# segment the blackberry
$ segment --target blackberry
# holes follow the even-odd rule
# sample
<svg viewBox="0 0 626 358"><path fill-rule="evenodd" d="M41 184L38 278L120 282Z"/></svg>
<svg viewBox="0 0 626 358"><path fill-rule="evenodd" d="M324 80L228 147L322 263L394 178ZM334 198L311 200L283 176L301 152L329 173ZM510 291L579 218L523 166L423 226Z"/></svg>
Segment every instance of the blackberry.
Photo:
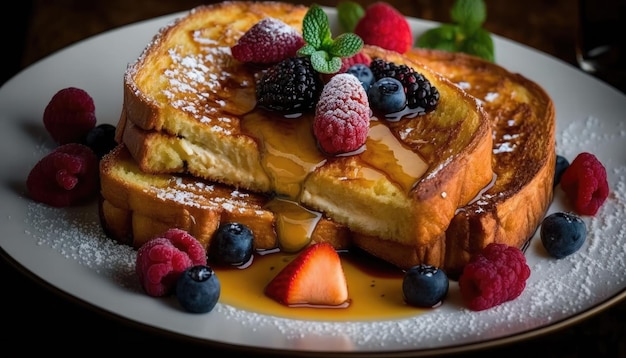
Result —
<svg viewBox="0 0 626 358"><path fill-rule="evenodd" d="M316 103L323 88L324 84L319 73L314 70L308 57L290 57L276 64L268 69L257 83L256 90L256 94L257 104L261 107L270 110L284 112L290 114L306 112L314 108Z"/></svg>
<svg viewBox="0 0 626 358"><path fill-rule="evenodd" d="M400 81L405 89L407 100L407 105L409 109L423 108L422 115L435 109L439 101L440 94L436 87L432 86L429 80L409 66L403 64L399 65L392 62L388 62L379 58L375 58L371 63L370 68L376 80L386 77L391 77Z"/></svg>

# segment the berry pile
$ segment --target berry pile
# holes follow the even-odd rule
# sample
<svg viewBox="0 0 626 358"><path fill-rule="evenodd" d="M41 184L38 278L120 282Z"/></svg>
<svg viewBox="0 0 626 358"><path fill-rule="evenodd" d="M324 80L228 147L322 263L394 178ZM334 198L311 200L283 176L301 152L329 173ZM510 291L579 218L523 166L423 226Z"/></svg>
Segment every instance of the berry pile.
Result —
<svg viewBox="0 0 626 358"><path fill-rule="evenodd" d="M468 308L475 311L485 310L516 298L521 294L526 285L526 281L530 275L530 269L522 252L517 248L503 244L491 243L484 248L480 254L474 256L464 268L458 282L462 296Z"/></svg>

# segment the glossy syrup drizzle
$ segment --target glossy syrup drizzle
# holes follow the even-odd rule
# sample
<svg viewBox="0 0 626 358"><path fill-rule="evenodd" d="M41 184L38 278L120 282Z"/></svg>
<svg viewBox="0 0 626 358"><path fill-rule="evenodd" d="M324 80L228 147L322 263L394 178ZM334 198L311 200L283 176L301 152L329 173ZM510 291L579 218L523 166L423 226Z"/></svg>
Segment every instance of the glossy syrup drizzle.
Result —
<svg viewBox="0 0 626 358"><path fill-rule="evenodd" d="M244 310L261 314L279 317L302 320L337 321L369 321L399 319L413 316L429 311L427 309L410 306L405 303L402 294L402 285L403 271L377 259L355 250L338 252L342 259L342 266L348 283L349 303L338 307L300 305L296 306L285 306L271 299L264 294L264 289L272 278L298 254L296 253L284 253L277 250L272 250L264 254L260 253L255 254L253 264L243 269L218 267L214 268L221 283L221 291L220 302Z"/></svg>
<svg viewBox="0 0 626 358"><path fill-rule="evenodd" d="M342 265L348 282L350 298L358 296L358 300L351 300L339 310L335 307L315 307L303 305L296 307L283 306L264 295L264 289L271 279L311 241L311 235L322 215L298 204L298 198L308 174L334 158L325 156L318 148L311 131L312 116L306 114L293 118L281 118L272 113L256 110L243 117L242 126L245 133L256 139L261 147L263 167L271 178L276 196L265 206L276 215L276 228L279 245L277 249L255 254L253 263L243 270L235 268L215 268L222 283L221 302L235 307L260 313L296 319L333 320L375 320L412 316L424 310L405 305L402 295L402 271L366 254L352 252L342 252ZM429 167L427 163L417 154L400 142L385 124L374 117L370 122L369 134L363 149L350 154L357 156L363 166L364 178L374 180L381 176L385 176L408 193Z"/></svg>

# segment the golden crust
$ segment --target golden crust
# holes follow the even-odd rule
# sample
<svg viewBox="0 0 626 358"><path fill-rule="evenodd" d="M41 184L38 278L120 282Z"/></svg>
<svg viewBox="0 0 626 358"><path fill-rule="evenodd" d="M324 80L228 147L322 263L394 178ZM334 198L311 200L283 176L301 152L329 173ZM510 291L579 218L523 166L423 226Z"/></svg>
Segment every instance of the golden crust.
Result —
<svg viewBox="0 0 626 358"><path fill-rule="evenodd" d="M554 105L549 95L539 85L519 74L513 73L500 66L469 55L424 49L413 49L406 55L412 59L420 62L445 76L479 100L486 111L491 123L493 135L492 165L496 178L492 186L477 198L459 210L446 232L447 252L445 261L449 271L458 274L469 258L491 242L505 243L520 248L533 236L552 200L554 171L556 158L555 145L556 122Z"/></svg>

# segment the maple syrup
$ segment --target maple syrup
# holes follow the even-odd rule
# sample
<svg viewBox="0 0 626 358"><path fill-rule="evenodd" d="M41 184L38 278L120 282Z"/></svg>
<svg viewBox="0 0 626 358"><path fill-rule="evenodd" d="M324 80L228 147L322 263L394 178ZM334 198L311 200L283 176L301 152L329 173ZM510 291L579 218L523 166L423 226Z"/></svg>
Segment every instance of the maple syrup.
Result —
<svg viewBox="0 0 626 358"><path fill-rule="evenodd" d="M403 271L381 260L363 253L358 250L340 251L343 269L348 283L349 301L338 307L300 305L296 307L283 305L264 295L265 286L305 247L311 243L311 235L322 215L299 205L298 200L303 184L310 173L334 158L325 155L319 148L311 131L313 118L312 114L302 114L296 118L285 117L257 109L245 115L241 124L244 132L257 140L261 148L262 166L271 180L276 195L265 207L276 214L276 232L279 247L274 250L256 253L250 263L240 268L214 268L222 286L220 302L244 310L268 315L294 319L337 321L373 320L404 318L421 313L424 309L409 306L404 301L402 293ZM363 164L357 177L374 182L384 175L408 193L428 169L428 164L415 152L401 143L384 123L372 116L368 137L362 149L348 155L354 155Z"/></svg>
<svg viewBox="0 0 626 358"><path fill-rule="evenodd" d="M348 286L349 301L345 304L337 307L319 306L286 306L271 299L264 294L265 287L274 276L295 257L298 253L284 253L277 250L255 254L251 263L244 268L235 268L213 267L221 284L220 302L242 310L266 315L299 320L342 321L367 321L399 319L418 315L429 310L410 306L403 301L402 288L403 271L387 263L372 257L355 249L350 251L339 251Z"/></svg>

